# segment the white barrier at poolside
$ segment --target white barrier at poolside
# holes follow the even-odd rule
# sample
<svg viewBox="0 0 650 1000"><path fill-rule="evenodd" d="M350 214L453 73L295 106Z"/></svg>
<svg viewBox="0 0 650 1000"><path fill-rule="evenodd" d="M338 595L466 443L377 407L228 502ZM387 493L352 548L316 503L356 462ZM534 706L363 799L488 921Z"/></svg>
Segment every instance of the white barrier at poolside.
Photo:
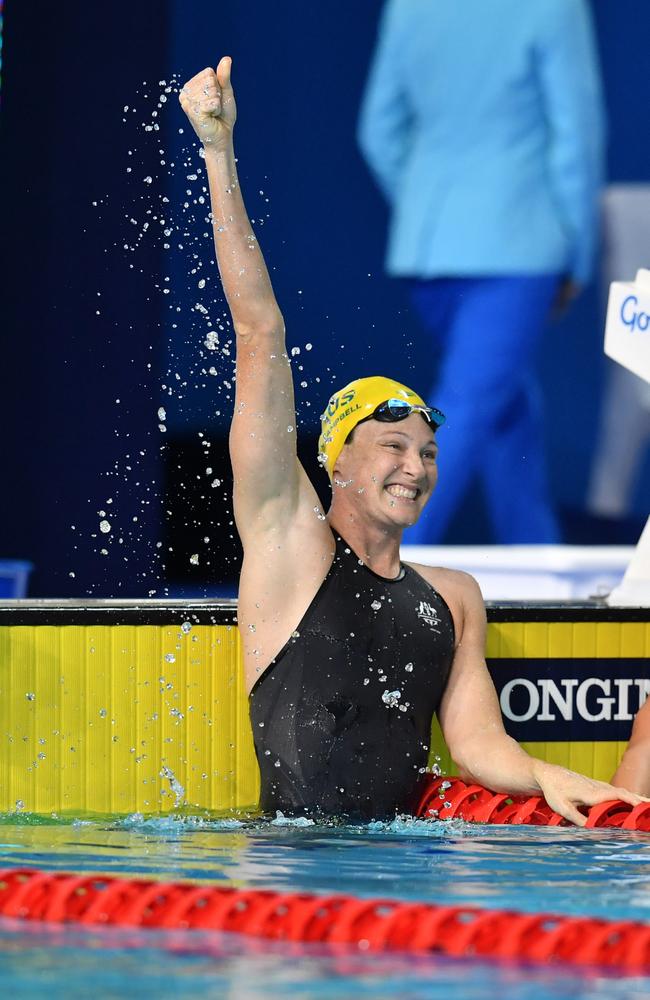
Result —
<svg viewBox="0 0 650 1000"><path fill-rule="evenodd" d="M603 598L620 583L634 551L634 546L504 545L486 546L402 546L401 553L402 561L449 567L467 572L476 578L481 588L484 599L489 601L584 600L594 597Z"/></svg>

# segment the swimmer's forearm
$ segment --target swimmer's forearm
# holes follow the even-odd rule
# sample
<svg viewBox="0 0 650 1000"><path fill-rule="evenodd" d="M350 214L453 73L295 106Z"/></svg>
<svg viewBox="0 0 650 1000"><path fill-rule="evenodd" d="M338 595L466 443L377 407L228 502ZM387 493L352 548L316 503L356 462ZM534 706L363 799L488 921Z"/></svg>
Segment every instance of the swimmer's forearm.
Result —
<svg viewBox="0 0 650 1000"><path fill-rule="evenodd" d="M447 720L448 744L452 757L456 761L461 778L467 782L481 785L495 792L518 796L538 796L544 799L551 809L570 822L583 827L587 820L580 808L618 799L636 806L641 800L638 795L621 786L615 787L607 783L578 774L563 767L529 756L504 730L501 720L491 713L493 717L477 722L478 713L473 713L474 724L462 731ZM444 735L446 728L441 720Z"/></svg>
<svg viewBox="0 0 650 1000"><path fill-rule="evenodd" d="M240 189L232 143L225 148L212 148L205 144L205 161L209 182L215 247L220 274L236 332L241 335L265 332L284 335L283 321L273 290L264 259L247 214Z"/></svg>
<svg viewBox="0 0 650 1000"><path fill-rule="evenodd" d="M466 782L479 784L493 791L517 795L537 795L541 790L537 775L538 766L544 763L528 755L515 740L503 733L496 733L480 740L466 748L461 760L456 761L459 767L460 777Z"/></svg>

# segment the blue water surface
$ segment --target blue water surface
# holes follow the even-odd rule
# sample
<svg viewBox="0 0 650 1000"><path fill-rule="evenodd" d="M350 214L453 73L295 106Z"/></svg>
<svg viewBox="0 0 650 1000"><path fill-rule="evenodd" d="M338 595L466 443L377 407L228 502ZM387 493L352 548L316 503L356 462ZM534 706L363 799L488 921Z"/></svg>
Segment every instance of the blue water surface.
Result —
<svg viewBox="0 0 650 1000"><path fill-rule="evenodd" d="M650 920L650 835L617 831L522 827L512 828L405 820L363 826L329 827L282 819L272 822L172 817L146 820L137 815L124 820L51 822L13 815L0 818L0 866L192 880L242 887L348 893L358 896L510 908L525 911ZM269 997L393 997L522 1000L650 997L650 978L619 978L591 971L452 960L424 956L364 954L351 950L258 941L228 934L58 927L0 920L0 995L18 994L22 997Z"/></svg>

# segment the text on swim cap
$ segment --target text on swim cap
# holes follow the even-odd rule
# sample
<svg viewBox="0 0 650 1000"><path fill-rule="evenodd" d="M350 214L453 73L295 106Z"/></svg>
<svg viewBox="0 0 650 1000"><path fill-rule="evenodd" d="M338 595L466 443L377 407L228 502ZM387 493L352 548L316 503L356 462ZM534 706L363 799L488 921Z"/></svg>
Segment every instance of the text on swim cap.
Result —
<svg viewBox="0 0 650 1000"><path fill-rule="evenodd" d="M351 403L355 396L355 390L350 390L332 398L329 402L327 407L325 416L332 418L339 408L348 404Z"/></svg>

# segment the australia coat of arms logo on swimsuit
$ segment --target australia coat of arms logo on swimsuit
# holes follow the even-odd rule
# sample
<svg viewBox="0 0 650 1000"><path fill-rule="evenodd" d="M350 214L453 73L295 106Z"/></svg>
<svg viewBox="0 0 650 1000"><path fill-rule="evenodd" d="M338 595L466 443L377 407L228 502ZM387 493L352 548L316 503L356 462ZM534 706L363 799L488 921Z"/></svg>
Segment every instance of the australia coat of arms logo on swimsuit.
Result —
<svg viewBox="0 0 650 1000"><path fill-rule="evenodd" d="M439 620L437 610L436 608L427 602L422 600L418 602L417 613L418 618L425 622L435 631L439 631L435 626L439 625Z"/></svg>

